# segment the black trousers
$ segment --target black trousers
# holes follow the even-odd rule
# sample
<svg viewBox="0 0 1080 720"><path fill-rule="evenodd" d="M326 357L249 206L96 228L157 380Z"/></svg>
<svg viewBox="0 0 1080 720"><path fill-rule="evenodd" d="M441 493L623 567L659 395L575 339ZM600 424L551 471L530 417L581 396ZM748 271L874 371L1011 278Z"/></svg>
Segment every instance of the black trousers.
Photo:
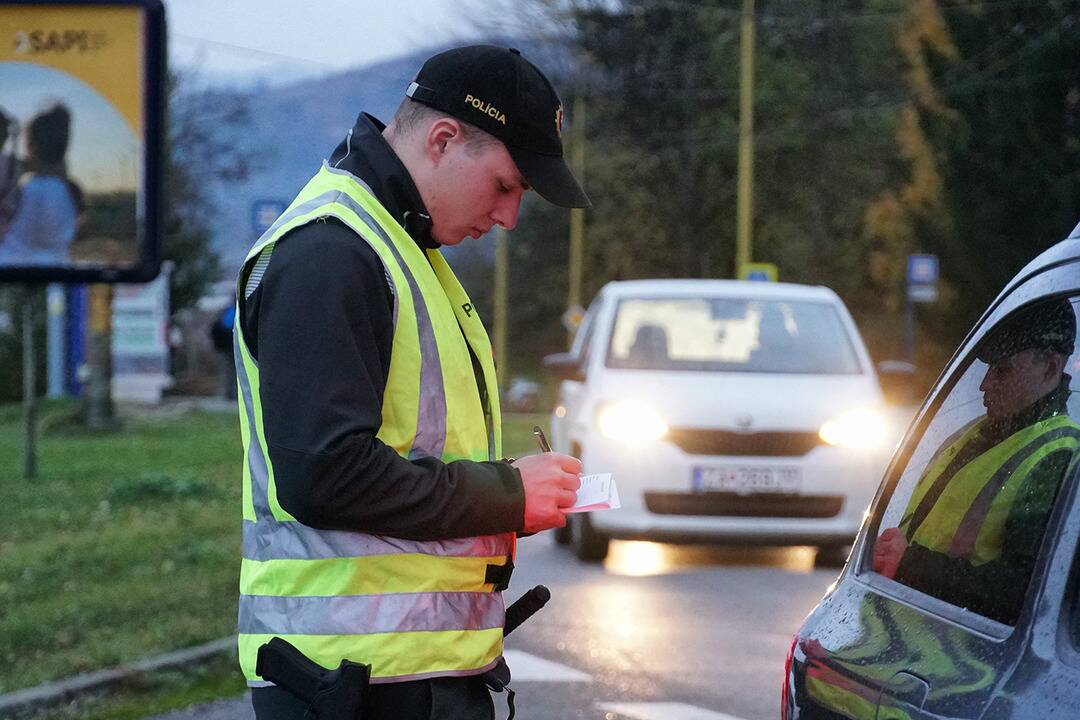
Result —
<svg viewBox="0 0 1080 720"><path fill-rule="evenodd" d="M494 720L494 707L490 692L481 677L474 676L459 678L438 678L400 683L370 685L363 709L363 720ZM288 692L277 687L252 688L252 700L257 720L304 720L307 705Z"/></svg>

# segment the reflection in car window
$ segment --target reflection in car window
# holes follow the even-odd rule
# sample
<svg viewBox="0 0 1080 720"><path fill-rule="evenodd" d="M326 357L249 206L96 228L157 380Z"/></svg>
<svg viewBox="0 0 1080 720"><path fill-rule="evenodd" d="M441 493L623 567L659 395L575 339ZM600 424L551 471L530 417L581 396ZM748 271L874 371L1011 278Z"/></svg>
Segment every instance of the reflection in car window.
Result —
<svg viewBox="0 0 1080 720"><path fill-rule="evenodd" d="M1006 624L1014 624L1020 612L1049 517L1060 486L1080 444L1080 428L1072 384L1077 373L1075 301L1057 299L1027 306L1004 319L986 335L971 363L949 393L915 449L884 512L873 550L873 570L932 596Z"/></svg>
<svg viewBox="0 0 1080 720"><path fill-rule="evenodd" d="M588 357L590 340L596 323L595 319L601 303L598 299L590 307L583 318L581 323L575 332L570 352L577 358L582 368L586 367Z"/></svg>
<svg viewBox="0 0 1080 720"><path fill-rule="evenodd" d="M613 368L774 373L855 374L860 371L858 360L847 332L835 308L825 302L779 301L718 298L624 299L619 303L606 365Z"/></svg>

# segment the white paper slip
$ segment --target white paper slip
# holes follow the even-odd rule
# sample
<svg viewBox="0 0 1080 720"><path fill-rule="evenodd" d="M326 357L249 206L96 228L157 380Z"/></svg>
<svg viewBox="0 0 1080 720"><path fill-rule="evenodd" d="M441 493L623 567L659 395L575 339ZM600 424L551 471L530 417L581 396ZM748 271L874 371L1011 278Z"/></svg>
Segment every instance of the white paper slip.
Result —
<svg viewBox="0 0 1080 720"><path fill-rule="evenodd" d="M620 501L615 481L611 473L600 473L581 477L581 486L577 493L577 501L573 506L563 511L568 513L583 512L604 509L615 509L620 507Z"/></svg>

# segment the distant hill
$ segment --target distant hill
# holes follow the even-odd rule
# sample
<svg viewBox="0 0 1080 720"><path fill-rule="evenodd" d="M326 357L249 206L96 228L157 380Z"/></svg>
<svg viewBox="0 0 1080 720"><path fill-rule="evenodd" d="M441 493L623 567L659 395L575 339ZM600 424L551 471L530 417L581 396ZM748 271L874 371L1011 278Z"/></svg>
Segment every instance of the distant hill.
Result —
<svg viewBox="0 0 1080 720"><path fill-rule="evenodd" d="M289 201L329 155L352 126L362 110L386 122L400 101L408 84L426 58L444 48L434 48L311 81L253 91L249 95L251 124L238 140L259 154L260 170L243 182L219 186L215 193L217 207L213 228L213 248L217 251L228 274L234 273L255 238L252 226L252 204L261 200ZM566 76L571 66L569 57L560 47L523 40L499 40L499 44L516 47L553 77Z"/></svg>

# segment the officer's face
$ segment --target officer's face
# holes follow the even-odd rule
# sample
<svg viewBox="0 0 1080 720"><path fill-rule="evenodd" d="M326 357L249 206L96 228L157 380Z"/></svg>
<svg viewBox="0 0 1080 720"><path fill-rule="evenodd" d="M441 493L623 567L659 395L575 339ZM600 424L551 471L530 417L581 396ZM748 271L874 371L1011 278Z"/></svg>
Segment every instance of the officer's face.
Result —
<svg viewBox="0 0 1080 720"><path fill-rule="evenodd" d="M1005 358L989 366L979 389L984 393L983 401L989 420L996 420L1016 414L1030 406L1054 389L1060 381L1061 363L1059 356L1035 349L1027 349Z"/></svg>
<svg viewBox="0 0 1080 720"><path fill-rule="evenodd" d="M528 187L504 145L497 141L487 143L480 147L470 147L462 136L447 138L432 172L431 182L426 183L425 204L432 219L434 238L442 245L456 245L468 237L478 238L497 224L511 230L515 226L522 197Z"/></svg>

